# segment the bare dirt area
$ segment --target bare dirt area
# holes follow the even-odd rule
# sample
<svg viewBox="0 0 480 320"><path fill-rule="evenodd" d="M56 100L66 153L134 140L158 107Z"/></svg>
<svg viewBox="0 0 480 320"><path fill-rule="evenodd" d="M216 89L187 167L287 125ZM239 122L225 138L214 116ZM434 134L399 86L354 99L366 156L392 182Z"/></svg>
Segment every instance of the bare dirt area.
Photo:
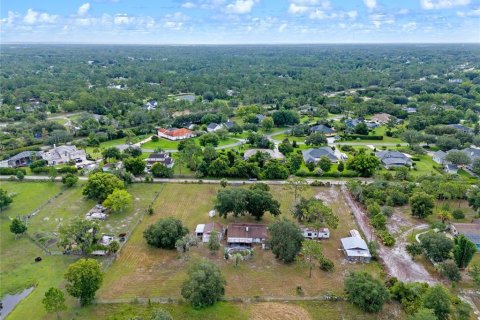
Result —
<svg viewBox="0 0 480 320"><path fill-rule="evenodd" d="M390 248L380 245L379 254L388 274L399 279L399 280L407 282L422 282L433 283L438 282L429 273L424 266L412 260L405 248L406 247L408 234L416 230L421 230L429 227L425 224L421 224L408 229L409 230L403 232L396 237L396 243L394 247ZM363 210L351 197L346 187L342 186L342 192L355 217L360 228L367 238L368 240L375 239L374 230L369 224L367 215ZM397 227L399 231L401 229Z"/></svg>
<svg viewBox="0 0 480 320"><path fill-rule="evenodd" d="M254 304L251 308L251 313L250 320L281 320L283 319L287 320L307 320L311 319L311 318L308 312L300 306L283 303L260 303Z"/></svg>

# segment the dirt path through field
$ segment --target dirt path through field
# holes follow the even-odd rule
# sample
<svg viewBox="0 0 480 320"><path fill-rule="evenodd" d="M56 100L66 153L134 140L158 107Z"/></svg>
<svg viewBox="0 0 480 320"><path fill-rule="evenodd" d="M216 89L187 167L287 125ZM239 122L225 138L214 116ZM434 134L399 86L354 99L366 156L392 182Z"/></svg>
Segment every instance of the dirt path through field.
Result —
<svg viewBox="0 0 480 320"><path fill-rule="evenodd" d="M391 276L395 277L404 282L426 282L431 284L437 282L422 265L412 260L410 256L406 251L407 238L410 233L415 230L420 230L428 228L427 224L422 224L413 227L402 233L396 238L396 243L394 247L389 248L380 244L379 247L379 255L386 268L387 273ZM366 214L362 209L352 198L346 187L342 185L341 189L344 196L355 217L360 228L363 232L368 242L376 238L373 229L368 222L368 218Z"/></svg>

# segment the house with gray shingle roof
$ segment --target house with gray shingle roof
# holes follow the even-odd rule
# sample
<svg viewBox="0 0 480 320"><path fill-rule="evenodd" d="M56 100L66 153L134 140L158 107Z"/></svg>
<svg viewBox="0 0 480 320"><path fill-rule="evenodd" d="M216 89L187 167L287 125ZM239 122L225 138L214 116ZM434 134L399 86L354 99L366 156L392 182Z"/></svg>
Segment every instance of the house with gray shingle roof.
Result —
<svg viewBox="0 0 480 320"><path fill-rule="evenodd" d="M38 156L38 152L36 151L23 151L8 159L0 162L0 167L7 167L14 168L26 166L30 165Z"/></svg>
<svg viewBox="0 0 480 320"><path fill-rule="evenodd" d="M375 155L380 161L385 168L388 169L396 167L405 166L409 167L412 166L413 162L412 161L409 157L402 153L397 151L380 151L375 153Z"/></svg>
<svg viewBox="0 0 480 320"><path fill-rule="evenodd" d="M310 128L310 132L316 132L324 134L326 136L332 136L336 134L336 131L332 128L329 127L322 124L318 125L317 125Z"/></svg>
<svg viewBox="0 0 480 320"><path fill-rule="evenodd" d="M223 128L223 126L219 124L215 123L211 122L213 123L210 123L207 127L207 131L210 132L214 132L219 130Z"/></svg>
<svg viewBox="0 0 480 320"><path fill-rule="evenodd" d="M432 157L433 161L437 163L442 165L445 164L445 158L447 155L448 154L443 151L439 150L439 151L434 152Z"/></svg>
<svg viewBox="0 0 480 320"><path fill-rule="evenodd" d="M459 131L463 133L472 134L473 132L473 130L467 127L460 124L450 124L447 126L454 128Z"/></svg>
<svg viewBox="0 0 480 320"><path fill-rule="evenodd" d="M309 162L313 162L317 163L322 157L327 157L331 162L335 163L346 158L346 156L336 152L329 147L322 147L320 148L312 148L302 151L303 156L304 160L305 163Z"/></svg>

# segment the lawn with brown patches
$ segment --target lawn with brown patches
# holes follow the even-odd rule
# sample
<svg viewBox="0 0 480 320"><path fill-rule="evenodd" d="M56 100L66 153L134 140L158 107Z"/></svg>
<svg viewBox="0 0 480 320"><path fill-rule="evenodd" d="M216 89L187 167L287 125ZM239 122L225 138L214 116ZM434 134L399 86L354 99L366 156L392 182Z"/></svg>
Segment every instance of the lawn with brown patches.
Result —
<svg viewBox="0 0 480 320"><path fill-rule="evenodd" d="M232 297L275 296L286 297L296 296L296 286L302 287L306 296L316 296L327 292L342 293L344 275L351 270L367 270L377 275L381 274L381 267L376 263L361 265L347 263L340 249L340 238L347 236L349 230L357 227L349 209L339 189L321 188L310 188L304 192L305 196L318 196L330 205L340 218L339 229L331 231L331 238L322 242L325 255L335 262L335 272L327 273L315 269L312 278L308 278L308 269L299 262L286 265L277 261L271 251L264 251L259 247L255 247L254 257L250 260L241 262L240 267L234 267L233 262L223 259L223 248L214 256L201 244L189 252L188 259L180 259L177 252L149 247L143 239L143 231L147 226L163 217L174 216L182 220L191 232L197 224L215 221L225 224L234 221L254 221L253 217L244 217L223 219L217 216L212 219L208 217L208 212L213 208L215 197L221 186L215 185L189 184L166 184L154 205L154 214L144 219L137 228L117 259L108 270L104 283L98 294L100 299L130 298L139 297L179 297L181 283L186 277L186 271L191 264L204 257L214 261L221 269L227 281L226 295ZM281 202L282 216L291 218L290 210L293 203L293 194L281 186L272 186L271 193ZM269 223L275 219L267 213L262 222Z"/></svg>

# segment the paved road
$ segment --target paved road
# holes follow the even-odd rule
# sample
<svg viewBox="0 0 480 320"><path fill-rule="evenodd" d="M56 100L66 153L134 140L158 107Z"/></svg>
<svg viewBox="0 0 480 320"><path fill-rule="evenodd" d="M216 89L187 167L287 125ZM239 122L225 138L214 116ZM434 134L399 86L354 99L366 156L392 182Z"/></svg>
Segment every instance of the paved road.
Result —
<svg viewBox="0 0 480 320"><path fill-rule="evenodd" d="M209 184L220 184L221 179L206 179L184 178L154 178L154 183L186 183ZM283 185L288 182L285 180L260 180L256 181L246 180L228 180L229 185L233 185L254 184L260 182L267 184L274 185ZM331 185L345 185L349 180L327 179L305 179L307 183L311 184L314 181L320 181L324 183L328 183ZM50 178L47 176L35 175L28 175L24 177L24 180L31 181L50 181ZM1 175L0 180L9 180L10 176ZM88 177L84 176L79 176L79 180L84 181L88 180ZM140 178L135 178L135 182L144 182L144 178L138 177ZM373 180L369 179L360 179L364 182L370 183ZM61 181L61 177L56 177L55 181Z"/></svg>

